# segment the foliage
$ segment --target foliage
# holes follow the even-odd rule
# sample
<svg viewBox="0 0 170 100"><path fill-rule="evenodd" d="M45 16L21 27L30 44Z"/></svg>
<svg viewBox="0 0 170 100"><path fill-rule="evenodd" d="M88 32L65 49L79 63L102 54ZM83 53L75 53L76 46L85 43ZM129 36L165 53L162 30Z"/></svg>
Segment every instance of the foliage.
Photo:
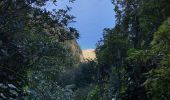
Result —
<svg viewBox="0 0 170 100"><path fill-rule="evenodd" d="M16 0L4 0L0 2L0 36L1 34L0 41L0 83L3 87L0 87L0 99L19 99L28 98L28 93L33 91L29 91L31 85L32 90L39 89L39 90L35 92L44 92L42 97L49 95L51 99L55 99L58 92L63 89L57 87L55 76L56 74L66 68L67 65L72 66L71 58L69 58L70 54L69 49L64 47L64 44L60 42L69 39L78 38L78 31L71 27L68 27L68 23L73 22L74 17L68 14L70 8L58 10L53 10L53 12L47 11L46 9L42 9L42 5L44 7L49 0ZM47 93L51 90L46 91L49 88L53 89L51 88L56 87L55 93ZM9 83L16 87L15 89L8 87ZM40 84L36 83L37 81L35 78L36 77L41 80ZM50 2L53 2L54 4L58 1L54 0ZM44 84L44 87L39 87ZM38 96L39 97L35 99L42 98ZM48 86L47 83L42 82L48 82Z"/></svg>
<svg viewBox="0 0 170 100"><path fill-rule="evenodd" d="M56 6L57 0L2 0L0 3L0 61L0 99L14 99L53 100L109 100L113 99L120 100L169 100L170 98L170 48L170 11L169 13L170 5L169 0L111 0L115 7L116 20L115 27L111 28L105 28L103 32L103 38L98 43L96 49L96 54L97 58L95 61L91 61L80 64L79 53L81 56L81 51L74 51L71 49L81 49L70 45L77 45L73 43L79 35L78 31L74 27L69 27L69 23L74 22L75 17L69 14L70 8L56 10L50 11L43 9L49 1ZM68 1L72 2L75 0L70 0Z"/></svg>
<svg viewBox="0 0 170 100"><path fill-rule="evenodd" d="M100 90L99 86L95 86L97 87L93 87L95 88L93 89L89 92L88 97L84 100L101 100L99 92L100 92Z"/></svg>
<svg viewBox="0 0 170 100"><path fill-rule="evenodd" d="M143 0L112 0L115 7L116 17L116 24L114 28L110 29L105 29L103 34L103 38L98 44L96 49L97 55L99 84L101 88L99 92L104 100L106 96L110 99L114 98L118 100L169 100L169 88L165 88L169 86L168 81L169 79L169 50L169 34L170 30L169 25L169 15L170 17L169 8L169 0L149 0L151 1Z"/></svg>
<svg viewBox="0 0 170 100"><path fill-rule="evenodd" d="M170 22L169 24L169 19L168 19L159 27L158 31L154 34L153 45L154 48L152 49L155 51L154 49L159 50L158 53L164 55L159 64L158 68L150 70L147 74L148 79L144 83L147 89L148 89L148 93L150 97L154 100L159 99L168 100L170 97L170 88L169 83L170 71L169 67L170 63L170 54L169 49L170 51L169 44L169 40L168 40L170 32L169 28Z"/></svg>

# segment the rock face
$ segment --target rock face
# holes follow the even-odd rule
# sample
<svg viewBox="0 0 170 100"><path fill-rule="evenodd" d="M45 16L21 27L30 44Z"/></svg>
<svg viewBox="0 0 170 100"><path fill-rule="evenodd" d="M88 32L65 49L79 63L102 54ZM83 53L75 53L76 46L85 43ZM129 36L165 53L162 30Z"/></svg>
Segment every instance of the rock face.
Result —
<svg viewBox="0 0 170 100"><path fill-rule="evenodd" d="M80 62L84 62L84 60L83 56L82 51L79 45L75 39L71 40L68 40L64 42L68 48L69 48L73 58L75 61L75 62L80 63Z"/></svg>
<svg viewBox="0 0 170 100"><path fill-rule="evenodd" d="M72 56L75 63L78 63L75 65L77 65L82 62L84 62L90 60L94 60L96 58L96 54L94 49L81 50L80 46L79 45L76 40L77 39L72 39L74 40L68 40L63 43L67 46L65 47L68 47L69 48L72 55L70 56Z"/></svg>
<svg viewBox="0 0 170 100"><path fill-rule="evenodd" d="M94 60L96 57L95 50L93 49L89 49L81 51L83 52L83 56L85 60Z"/></svg>

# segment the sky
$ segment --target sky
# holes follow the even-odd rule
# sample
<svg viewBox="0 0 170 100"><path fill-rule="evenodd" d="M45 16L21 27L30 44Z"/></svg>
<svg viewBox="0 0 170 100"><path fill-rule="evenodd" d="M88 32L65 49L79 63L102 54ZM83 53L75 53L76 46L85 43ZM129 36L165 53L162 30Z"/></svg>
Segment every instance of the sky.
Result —
<svg viewBox="0 0 170 100"><path fill-rule="evenodd" d="M102 37L102 33L104 28L110 28L114 27L115 20L114 16L115 16L113 8L114 8L113 4L111 4L111 0L77 0L73 3L69 4L66 0L60 0L58 3L58 7L61 8L67 7L66 6L66 4L72 7L70 14L74 15L76 17L75 20L76 22L69 25L73 27L74 27L78 30L80 34L80 38L78 40L79 46L80 44L81 49L85 50L86 49L95 49L96 45L96 44ZM51 6L47 8L51 9L55 7L50 5Z"/></svg>

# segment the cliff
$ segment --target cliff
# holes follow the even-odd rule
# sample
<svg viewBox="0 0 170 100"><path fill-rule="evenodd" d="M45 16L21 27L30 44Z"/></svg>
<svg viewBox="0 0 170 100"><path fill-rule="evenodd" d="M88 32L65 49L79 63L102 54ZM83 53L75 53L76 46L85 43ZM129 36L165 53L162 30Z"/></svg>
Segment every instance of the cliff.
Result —
<svg viewBox="0 0 170 100"><path fill-rule="evenodd" d="M81 51L83 52L83 56L85 60L94 60L96 57L95 50L93 49L89 49Z"/></svg>
<svg viewBox="0 0 170 100"><path fill-rule="evenodd" d="M84 62L83 54L81 49L79 45L76 40L77 39L72 39L74 40L68 40L63 43L67 46L65 47L68 47L70 50L71 56L72 56L75 63L77 65L82 62Z"/></svg>

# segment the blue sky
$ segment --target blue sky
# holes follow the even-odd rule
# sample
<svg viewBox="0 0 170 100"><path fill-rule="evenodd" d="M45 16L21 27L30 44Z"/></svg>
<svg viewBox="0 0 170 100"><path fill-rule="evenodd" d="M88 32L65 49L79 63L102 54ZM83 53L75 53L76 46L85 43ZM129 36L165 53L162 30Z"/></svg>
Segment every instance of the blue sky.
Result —
<svg viewBox="0 0 170 100"><path fill-rule="evenodd" d="M111 3L111 0L76 0L73 4L69 4L65 1L67 0L60 0L58 3L58 7L61 8L65 7L66 5L66 4L72 7L72 9L70 13L76 17L75 21L77 22L75 23L73 23L69 26L72 26L76 28L80 33L80 38L78 41L79 44L82 49L94 49L96 45L96 44L102 37L102 32L104 28L111 28L113 27L115 22L113 6ZM54 6L50 6L50 8L54 8Z"/></svg>

